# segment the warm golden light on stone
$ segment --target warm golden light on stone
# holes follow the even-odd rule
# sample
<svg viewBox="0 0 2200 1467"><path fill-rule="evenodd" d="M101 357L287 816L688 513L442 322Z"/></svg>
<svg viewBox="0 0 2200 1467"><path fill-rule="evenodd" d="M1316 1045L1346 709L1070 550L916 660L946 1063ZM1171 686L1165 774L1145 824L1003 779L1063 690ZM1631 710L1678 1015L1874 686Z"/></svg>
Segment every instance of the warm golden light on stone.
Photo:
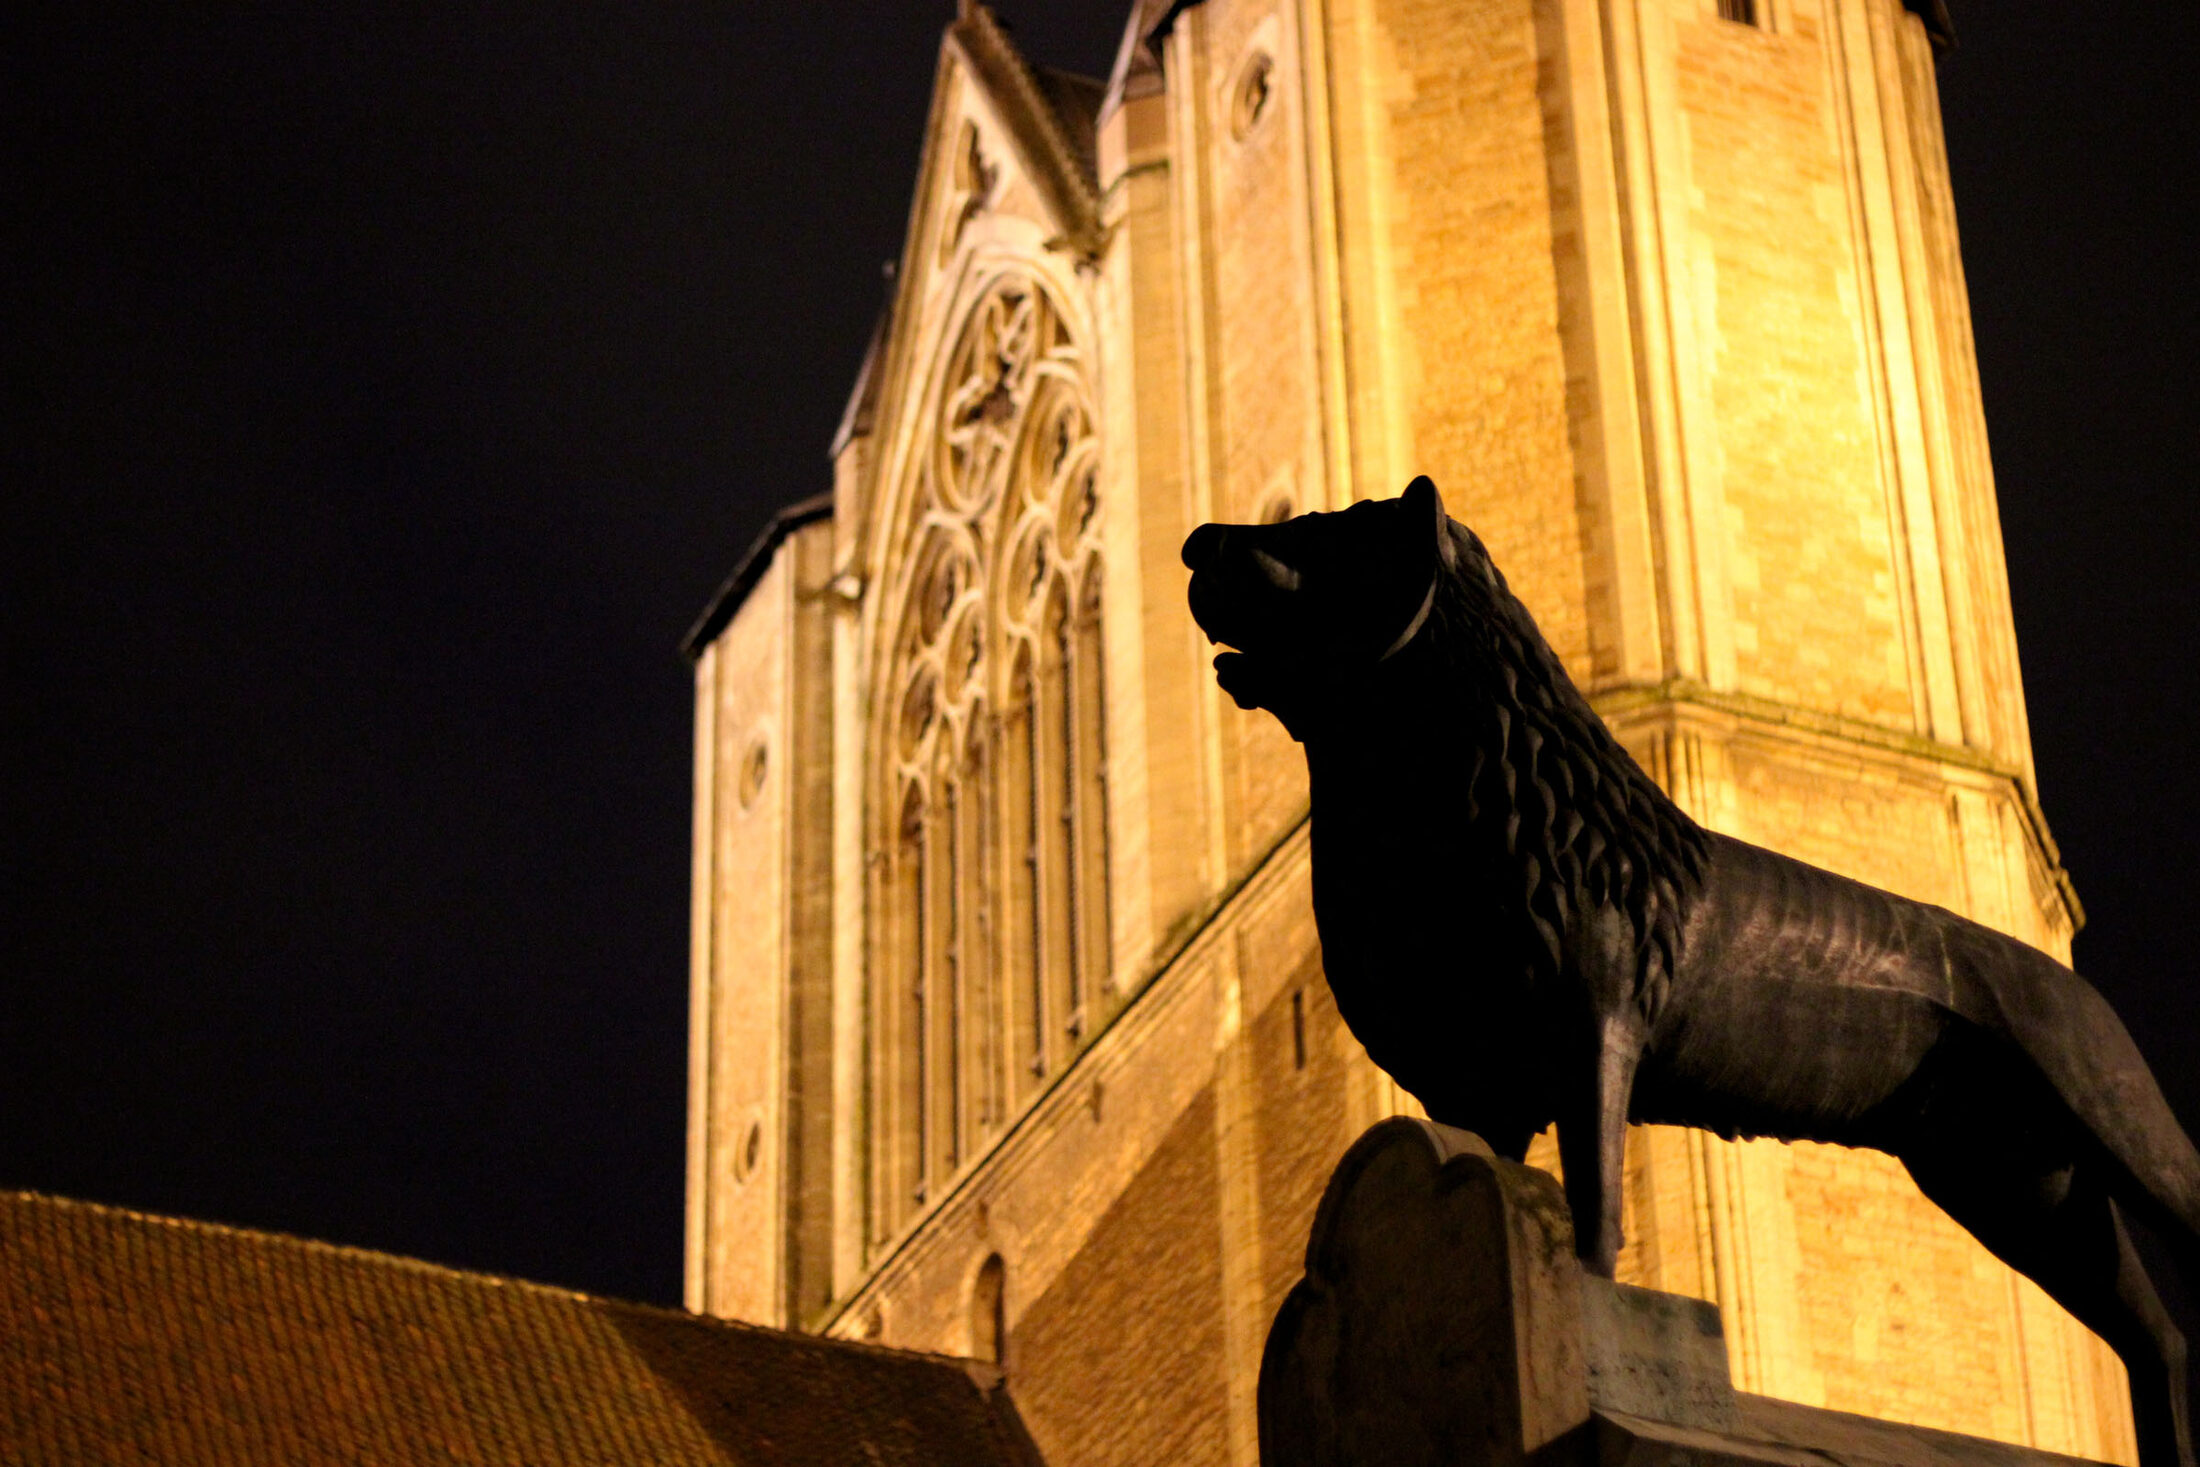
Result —
<svg viewBox="0 0 2200 1467"><path fill-rule="evenodd" d="M1299 1272L1312 1206L1343 1147L1380 1116L1414 1108L1349 1040L1321 979L1307 883L1305 763L1273 719L1230 707L1186 610L1178 547L1191 527L1384 498L1425 472L1488 546L1598 709L1650 773L1704 824L1970 916L2065 957L2080 914L2038 809L1928 36L1898 1L1576 0L1202 0L1150 38L1136 26L1108 90L1031 70L979 7L949 29L895 299L835 446L832 510L788 519L698 655L688 1303L710 1312L928 1349L995 1352L1049 1461L1254 1463L1253 1383L1268 1320ZM2134 1460L2122 1371L2106 1349L1945 1219L1886 1156L1646 1128L1631 1137L1622 1279L1718 1302L1740 1389L2119 1462Z"/></svg>

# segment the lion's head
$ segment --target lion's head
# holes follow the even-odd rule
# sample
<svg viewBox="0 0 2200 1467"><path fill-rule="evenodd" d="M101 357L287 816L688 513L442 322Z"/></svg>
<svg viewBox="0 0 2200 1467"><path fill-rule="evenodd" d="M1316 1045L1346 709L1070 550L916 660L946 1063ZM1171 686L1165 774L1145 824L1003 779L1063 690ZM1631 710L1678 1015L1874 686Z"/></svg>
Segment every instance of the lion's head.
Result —
<svg viewBox="0 0 2200 1467"><path fill-rule="evenodd" d="M1206 524L1195 530L1183 545L1182 558L1193 574L1188 595L1193 616L1210 640L1231 648L1215 658L1217 680L1242 709L1264 708L1276 714L1295 737L1305 738L1307 718L1325 701L1349 694L1351 684L1403 648L1426 625L1440 573L1456 558L1443 504L1432 482L1423 476L1398 499L1360 502L1341 512L1305 514L1273 525Z"/></svg>
<svg viewBox="0 0 2200 1467"><path fill-rule="evenodd" d="M1611 737L1471 530L1449 519L1435 486L1424 476L1398 497L1267 525L1202 525L1184 543L1192 615L1209 638L1230 648L1215 658L1217 680L1242 708L1269 710L1308 748L1336 745L1339 758L1395 762L1408 744L1433 750L1462 796L1459 812L1467 828L1492 833L1518 871L1520 906L1544 961L1555 969L1572 923L1588 910L1617 914L1633 931L1642 1001L1654 1010L1672 973L1686 893L1701 873L1704 835Z"/></svg>

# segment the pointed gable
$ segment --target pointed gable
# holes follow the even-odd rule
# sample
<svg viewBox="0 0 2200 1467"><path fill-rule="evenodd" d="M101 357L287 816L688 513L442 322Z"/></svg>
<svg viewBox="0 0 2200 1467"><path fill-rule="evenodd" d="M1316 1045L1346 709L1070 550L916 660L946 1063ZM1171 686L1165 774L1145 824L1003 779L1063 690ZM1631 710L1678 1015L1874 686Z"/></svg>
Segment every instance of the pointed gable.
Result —
<svg viewBox="0 0 2200 1467"><path fill-rule="evenodd" d="M944 47L952 49L977 83L992 113L1014 146L1019 166L1027 173L1065 240L1088 253L1097 246L1100 234L1094 141L1102 84L1051 69L1034 67L1020 52L988 7L974 0L966 0L957 19L948 29Z"/></svg>
<svg viewBox="0 0 2200 1467"><path fill-rule="evenodd" d="M986 5L967 0L942 37L909 220L889 305L834 444L835 459L853 442L869 439L875 445L843 486L839 514L851 533L850 548L871 574L882 547L874 539L925 433L918 421L937 386L938 358L971 291L1004 268L1047 278L1064 303L1074 296L1077 335L1090 330L1073 276L1102 249L1096 145L1103 82L1030 64Z"/></svg>
<svg viewBox="0 0 2200 1467"><path fill-rule="evenodd" d="M1097 182L1096 127L1104 83L1030 63L986 6L968 0L944 34L898 286L906 325L909 293L923 293L930 276L952 259L968 227L983 215L999 212L1027 217L1042 230L1046 248L1090 257L1102 243Z"/></svg>

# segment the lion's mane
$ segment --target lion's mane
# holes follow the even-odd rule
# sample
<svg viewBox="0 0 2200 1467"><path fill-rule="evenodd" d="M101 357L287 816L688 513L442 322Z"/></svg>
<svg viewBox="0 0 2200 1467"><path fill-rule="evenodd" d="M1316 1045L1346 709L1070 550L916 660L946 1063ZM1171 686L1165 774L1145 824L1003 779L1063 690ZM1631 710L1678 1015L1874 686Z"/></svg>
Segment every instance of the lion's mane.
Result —
<svg viewBox="0 0 2200 1467"><path fill-rule="evenodd" d="M1654 1018L1670 991L1688 906L1702 880L1709 849L1705 832L1660 789L1613 737L1578 689L1475 535L1453 522L1453 565L1440 569L1421 651L1472 706L1459 710L1474 731L1468 817L1476 825L1501 824L1505 851L1515 867L1524 914L1535 930L1529 949L1546 979L1559 973L1567 935L1585 914L1603 909L1618 912L1631 930L1635 956L1635 998L1646 1018Z"/></svg>

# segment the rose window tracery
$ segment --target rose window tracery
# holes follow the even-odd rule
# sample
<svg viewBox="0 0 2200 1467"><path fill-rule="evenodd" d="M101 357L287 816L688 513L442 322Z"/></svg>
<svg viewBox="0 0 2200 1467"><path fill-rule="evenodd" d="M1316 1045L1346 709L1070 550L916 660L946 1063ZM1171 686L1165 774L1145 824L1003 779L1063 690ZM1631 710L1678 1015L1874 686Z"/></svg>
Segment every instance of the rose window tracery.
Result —
<svg viewBox="0 0 2200 1467"><path fill-rule="evenodd" d="M1088 1039L1112 995L1106 836L1105 692L1096 428L1084 361L1058 307L1035 281L1013 274L993 282L969 311L948 361L928 451L919 455L901 533L885 675L873 849L880 898L873 947L875 1237L886 1237L979 1150Z"/></svg>

